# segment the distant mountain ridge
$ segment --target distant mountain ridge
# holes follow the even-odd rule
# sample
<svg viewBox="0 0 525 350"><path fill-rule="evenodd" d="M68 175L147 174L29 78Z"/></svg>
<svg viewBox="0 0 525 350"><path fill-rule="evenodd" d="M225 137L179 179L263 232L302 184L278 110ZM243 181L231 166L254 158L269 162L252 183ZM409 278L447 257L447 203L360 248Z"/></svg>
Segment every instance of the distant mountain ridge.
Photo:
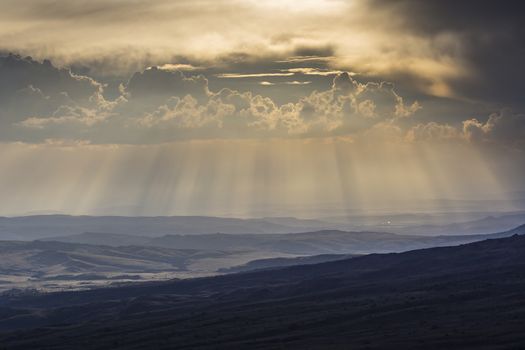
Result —
<svg viewBox="0 0 525 350"><path fill-rule="evenodd" d="M0 239L7 240L30 240L41 239L49 237L79 234L86 232L108 232L116 234L124 234L151 237L156 237L171 234L207 234L221 232L236 234L241 233L283 233L300 232L315 229L331 227L331 224L313 220L304 220L304 226L301 225L302 220L296 219L278 218L279 223L272 222L270 218L262 219L246 219L198 216L132 217L116 216L80 216L58 215L38 215L22 217L0 217ZM286 225L285 221L290 221L290 225Z"/></svg>
<svg viewBox="0 0 525 350"><path fill-rule="evenodd" d="M220 234L182 235L168 235L152 238L100 233L85 233L78 235L63 237L55 237L44 239L75 243L107 245L112 246L139 245L163 247L178 249L192 249L205 250L209 249L232 250L252 250L301 255L340 254L361 254L403 251L429 247L467 243L494 237L505 237L521 227L510 231L486 235L466 235L454 236L450 235L432 236L425 236L403 235L381 232L351 232L336 230L328 230L283 234Z"/></svg>
<svg viewBox="0 0 525 350"><path fill-rule="evenodd" d="M0 240L33 240L76 235L88 232L98 232L146 237L159 237L167 235L208 234L218 233L233 234L273 234L296 233L323 230L385 232L416 235L456 235L489 233L509 229L525 222L525 212L491 215L476 213L468 214L459 222L446 220L449 214L438 215L424 214L399 214L375 216L355 216L320 219L301 219L290 217L271 217L247 219L197 216L145 217L95 216L40 215L21 217L0 217ZM451 216L454 220L459 220L461 216ZM463 221L467 218L476 219ZM421 224L429 222L433 224Z"/></svg>

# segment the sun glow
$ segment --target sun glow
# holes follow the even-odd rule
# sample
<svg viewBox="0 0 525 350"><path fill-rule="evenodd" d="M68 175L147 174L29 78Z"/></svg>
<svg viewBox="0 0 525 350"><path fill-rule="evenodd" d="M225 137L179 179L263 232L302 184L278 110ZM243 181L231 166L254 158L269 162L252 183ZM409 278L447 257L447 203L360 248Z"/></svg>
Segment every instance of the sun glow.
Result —
<svg viewBox="0 0 525 350"><path fill-rule="evenodd" d="M251 3L255 6L266 8L270 8L294 12L307 12L314 11L318 13L328 13L337 11L349 6L350 2L341 0L306 0L302 1L286 0L272 0L262 1L252 0Z"/></svg>
<svg viewBox="0 0 525 350"><path fill-rule="evenodd" d="M357 211L373 212L432 209L420 206L425 200L459 197L489 189L493 192L503 192L504 188L478 153L468 147L451 155L446 148L439 150L430 147L416 148L405 145L383 144L356 145L335 138L329 142L318 140L230 141L213 141L185 142L153 146L121 146L110 148L99 146L59 146L3 145L0 185L4 200L0 208L2 212L21 215L28 207L34 210L53 210L74 214L119 213L129 215L195 215L205 212L211 215L232 216L298 215L307 216L344 214ZM465 170L461 160L464 156L470 159L470 166ZM16 175L29 166L24 176ZM40 180L34 183L34 175Z"/></svg>

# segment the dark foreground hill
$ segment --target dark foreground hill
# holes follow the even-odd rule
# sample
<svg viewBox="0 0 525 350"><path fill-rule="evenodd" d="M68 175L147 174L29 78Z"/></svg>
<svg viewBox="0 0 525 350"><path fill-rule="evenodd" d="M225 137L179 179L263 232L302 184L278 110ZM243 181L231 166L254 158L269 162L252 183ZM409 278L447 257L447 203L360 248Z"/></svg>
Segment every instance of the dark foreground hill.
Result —
<svg viewBox="0 0 525 350"><path fill-rule="evenodd" d="M328 263L157 284L5 299L0 310L0 345L8 349L285 349L525 349L525 236L494 239L453 247L426 249L394 254L376 254Z"/></svg>
<svg viewBox="0 0 525 350"><path fill-rule="evenodd" d="M324 255L302 256L304 257L284 258L280 257L276 258L259 259L253 260L245 264L240 265L227 268L220 269L219 272L230 273L247 272L257 270L281 268L291 266L316 264L347 259L358 256L359 255L345 254L322 254Z"/></svg>

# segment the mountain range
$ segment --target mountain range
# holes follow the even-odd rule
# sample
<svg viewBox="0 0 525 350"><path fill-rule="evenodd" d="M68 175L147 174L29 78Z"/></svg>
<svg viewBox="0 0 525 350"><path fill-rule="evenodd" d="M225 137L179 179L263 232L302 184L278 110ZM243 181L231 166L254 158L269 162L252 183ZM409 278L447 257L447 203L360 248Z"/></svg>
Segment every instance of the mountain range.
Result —
<svg viewBox="0 0 525 350"><path fill-rule="evenodd" d="M120 234L144 237L159 237L167 235L211 234L215 233L234 234L273 234L296 233L324 230L359 231L370 231L417 235L449 235L482 234L512 229L525 221L525 212L515 212L493 213L482 212L466 213L437 213L352 215L340 217L329 217L317 219L302 219L290 217L270 217L246 219L202 216L170 216L148 217L96 216L40 215L17 217L0 217L0 240L34 240L82 234L86 232Z"/></svg>
<svg viewBox="0 0 525 350"><path fill-rule="evenodd" d="M492 238L499 238L512 235L513 231L484 235L440 236L418 236L376 232L353 232L325 230L312 232L283 234L209 234L169 235L158 237L146 237L107 233L84 233L77 235L54 237L38 241L0 241L0 293L20 289L36 289L42 291L54 291L68 289L80 290L123 283L165 280L172 278L188 278L293 265L308 264L341 259L353 256L374 253L402 252L408 250L466 243Z"/></svg>
<svg viewBox="0 0 525 350"><path fill-rule="evenodd" d="M511 237L491 239L457 246L422 249L400 253L374 254L318 264L297 266L203 278L73 292L52 293L43 295L2 297L1 301L0 328L0 344L7 349L68 349L79 348L102 349L247 349L346 349L350 348L365 349L484 349L523 348L525 344L525 307L523 303L525 286L525 225L505 234Z"/></svg>

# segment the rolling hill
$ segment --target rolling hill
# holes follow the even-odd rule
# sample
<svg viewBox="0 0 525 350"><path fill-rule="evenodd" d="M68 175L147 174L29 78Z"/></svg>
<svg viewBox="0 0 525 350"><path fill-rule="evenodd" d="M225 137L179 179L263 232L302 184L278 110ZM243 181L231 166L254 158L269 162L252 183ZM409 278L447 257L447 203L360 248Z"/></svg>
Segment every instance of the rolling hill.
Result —
<svg viewBox="0 0 525 350"><path fill-rule="evenodd" d="M154 284L76 292L53 293L39 296L3 298L1 306L0 342L7 349L28 349L36 347L54 349L88 348L93 349L173 349L346 349L350 348L377 349L484 349L521 348L525 347L525 305L525 236L514 235L506 238L493 239L457 246L416 250L402 253L376 254L319 264ZM515 231L524 233L525 226Z"/></svg>
<svg viewBox="0 0 525 350"><path fill-rule="evenodd" d="M269 252L276 254L309 255L332 254L361 254L395 252L438 246L466 243L493 237L493 235L429 236L402 235L383 232L352 232L336 230L323 230L319 231L281 234L225 234L221 233L192 235L168 235L157 237L142 237L108 233L85 233L69 236L48 238L43 241L56 241L81 244L89 244L113 246L139 245L179 249L216 250L243 250ZM496 236L511 235L511 231L504 233L497 233Z"/></svg>
<svg viewBox="0 0 525 350"><path fill-rule="evenodd" d="M425 237L372 232L324 231L290 234L237 234L171 235L153 238L107 233L87 233L71 236L50 238L57 241L0 241L0 252L2 256L0 263L0 292L15 288L35 288L46 291L61 290L66 288L83 289L120 282L156 280L172 278L182 278L303 264L309 264L342 259L350 256L373 253L399 252L414 249L465 243L491 238L510 236L514 231L483 235Z"/></svg>
<svg viewBox="0 0 525 350"><path fill-rule="evenodd" d="M117 282L162 279L181 277L192 277L213 274L217 268L241 264L261 256L244 252L228 252L217 250L198 250L140 246L122 246L116 247L71 243L35 241L31 242L13 241L0 241L0 292L15 288L36 288L47 291L66 289L85 289Z"/></svg>

